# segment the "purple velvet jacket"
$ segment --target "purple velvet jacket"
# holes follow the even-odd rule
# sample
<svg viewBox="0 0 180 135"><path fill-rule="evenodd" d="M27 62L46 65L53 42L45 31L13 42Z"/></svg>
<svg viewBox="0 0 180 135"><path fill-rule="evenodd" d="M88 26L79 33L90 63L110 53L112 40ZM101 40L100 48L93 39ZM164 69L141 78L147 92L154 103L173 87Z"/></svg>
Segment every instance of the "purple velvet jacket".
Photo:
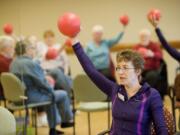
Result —
<svg viewBox="0 0 180 135"><path fill-rule="evenodd" d="M168 135L163 114L163 106L161 98L157 90L156 90L152 88L146 83L142 84L142 86L140 90L134 96L129 99L127 98L127 94L125 89L124 87L113 82L109 80L95 69L95 68L90 60L84 52L83 48L81 47L80 43L78 43L73 46L73 48L83 68L87 74L96 85L106 94L111 98L112 102L112 113L113 119L110 134L113 135L150 135L151 123L153 121L156 129L157 135Z"/></svg>

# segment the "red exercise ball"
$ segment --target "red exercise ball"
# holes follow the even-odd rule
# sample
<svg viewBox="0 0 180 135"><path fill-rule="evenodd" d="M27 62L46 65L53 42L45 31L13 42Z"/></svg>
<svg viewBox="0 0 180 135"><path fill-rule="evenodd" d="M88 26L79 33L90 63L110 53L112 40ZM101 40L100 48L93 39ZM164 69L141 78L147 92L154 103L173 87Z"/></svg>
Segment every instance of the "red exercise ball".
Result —
<svg viewBox="0 0 180 135"><path fill-rule="evenodd" d="M80 31L80 26L81 22L80 24L80 19L76 14L72 13L66 13L58 19L58 27L60 32L65 35L71 37L75 37Z"/></svg>
<svg viewBox="0 0 180 135"><path fill-rule="evenodd" d="M159 9L153 9L149 11L147 15L148 19L150 19L150 20L154 18L154 19L159 21L161 17L161 13Z"/></svg>
<svg viewBox="0 0 180 135"><path fill-rule="evenodd" d="M160 20L161 14L160 10L156 9L154 11L154 15L156 20Z"/></svg>
<svg viewBox="0 0 180 135"><path fill-rule="evenodd" d="M144 58L146 55L148 50L146 48L142 47L143 48L140 48L137 50L139 54L141 54Z"/></svg>
<svg viewBox="0 0 180 135"><path fill-rule="evenodd" d="M71 39L67 39L64 44L69 47L73 46L72 45L72 43Z"/></svg>
<svg viewBox="0 0 180 135"><path fill-rule="evenodd" d="M49 48L46 54L46 59L50 60L51 59L56 59L58 55L58 50L54 48Z"/></svg>
<svg viewBox="0 0 180 135"><path fill-rule="evenodd" d="M128 15L122 15L124 16L120 16L120 22L125 26L129 23L129 19Z"/></svg>
<svg viewBox="0 0 180 135"><path fill-rule="evenodd" d="M13 31L13 28L12 24L6 23L8 24L4 24L3 29L4 33L10 35L11 35Z"/></svg>

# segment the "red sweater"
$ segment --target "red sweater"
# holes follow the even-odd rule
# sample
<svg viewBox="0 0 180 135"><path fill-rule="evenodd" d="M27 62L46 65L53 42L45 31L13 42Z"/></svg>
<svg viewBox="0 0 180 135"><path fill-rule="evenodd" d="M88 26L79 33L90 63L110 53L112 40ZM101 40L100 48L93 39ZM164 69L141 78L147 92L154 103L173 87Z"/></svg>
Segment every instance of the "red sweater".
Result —
<svg viewBox="0 0 180 135"><path fill-rule="evenodd" d="M150 42L148 46L144 46L140 44L137 44L133 49L138 51L140 48L144 48L149 49L154 53L154 57L144 57L145 62L144 66L145 70L155 70L159 68L160 66L160 61L162 58L162 50L160 48L159 44L154 42Z"/></svg>
<svg viewBox="0 0 180 135"><path fill-rule="evenodd" d="M12 60L11 58L8 58L4 56L1 54L0 55L0 74L3 72L8 72L9 71L9 67ZM3 93L1 83L0 86L0 96L3 96Z"/></svg>

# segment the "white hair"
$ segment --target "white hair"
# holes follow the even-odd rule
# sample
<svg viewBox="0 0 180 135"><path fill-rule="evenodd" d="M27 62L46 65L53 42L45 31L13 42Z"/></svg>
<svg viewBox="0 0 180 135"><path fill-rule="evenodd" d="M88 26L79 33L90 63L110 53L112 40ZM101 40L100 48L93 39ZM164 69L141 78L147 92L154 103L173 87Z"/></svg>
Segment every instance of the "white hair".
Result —
<svg viewBox="0 0 180 135"><path fill-rule="evenodd" d="M103 33L104 29L102 25L95 25L94 27L93 25L92 32L93 33Z"/></svg>
<svg viewBox="0 0 180 135"><path fill-rule="evenodd" d="M2 50L4 48L14 46L14 42L15 42L13 38L9 36L0 36L0 50Z"/></svg>
<svg viewBox="0 0 180 135"><path fill-rule="evenodd" d="M31 44L36 45L36 44L38 40L36 36L34 35L30 35L32 36L27 37L27 39Z"/></svg>
<svg viewBox="0 0 180 135"><path fill-rule="evenodd" d="M151 36L151 31L148 29L142 29L139 33L140 37L142 35Z"/></svg>

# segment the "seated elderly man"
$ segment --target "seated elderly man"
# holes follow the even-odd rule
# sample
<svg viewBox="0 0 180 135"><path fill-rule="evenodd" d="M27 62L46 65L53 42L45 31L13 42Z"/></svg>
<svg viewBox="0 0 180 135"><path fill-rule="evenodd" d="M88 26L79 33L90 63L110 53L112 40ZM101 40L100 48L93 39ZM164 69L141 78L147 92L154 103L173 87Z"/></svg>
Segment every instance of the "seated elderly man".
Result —
<svg viewBox="0 0 180 135"><path fill-rule="evenodd" d="M17 56L10 66L10 71L15 74L20 76L22 75L24 76L24 80L23 80L26 85L27 89L28 102L30 103L34 103L46 101L52 101L52 97L55 97L55 105L50 105L46 107L46 111L48 119L49 126L50 128L49 135L59 134L63 134L63 132L57 131L55 128L57 123L61 122L61 127L68 127L73 126L74 122L73 121L73 114L71 109L70 108L70 104L69 99L66 92L62 90L58 90L54 91L47 81L43 70L37 62L33 61L33 59L32 59L35 54L35 48L30 42L26 41L19 41L21 42L17 42L15 49L16 56ZM56 121L54 118L55 115Z"/></svg>
<svg viewBox="0 0 180 135"><path fill-rule="evenodd" d="M13 39L14 38L12 38L8 36L1 36L0 39L0 75L3 72L8 72L9 70L9 66L12 60L12 58L14 54L14 43L15 43ZM4 99L3 92L1 84L0 85L0 100L3 99Z"/></svg>
<svg viewBox="0 0 180 135"><path fill-rule="evenodd" d="M61 47L61 45L60 44L56 44L55 40L55 36L53 32L50 30L51 31L47 31L44 33L44 37L45 43L38 41L37 37L33 36L29 36L28 39L32 44L36 46L36 53L35 60L39 61L41 66L47 73L50 76L55 80L55 88L53 89L61 89L65 90L68 94L68 95L71 100L72 90L72 80L68 75L69 64L69 60L66 53L64 49L61 51L60 52L58 51ZM47 54L55 56L56 54L56 58L46 59L46 56ZM50 50L52 51L49 51Z"/></svg>

